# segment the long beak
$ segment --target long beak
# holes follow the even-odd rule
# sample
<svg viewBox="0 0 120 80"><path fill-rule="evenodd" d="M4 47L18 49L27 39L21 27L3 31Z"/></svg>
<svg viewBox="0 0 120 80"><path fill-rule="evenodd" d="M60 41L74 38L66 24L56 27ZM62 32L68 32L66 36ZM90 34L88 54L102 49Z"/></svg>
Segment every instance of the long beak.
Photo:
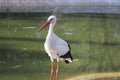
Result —
<svg viewBox="0 0 120 80"><path fill-rule="evenodd" d="M40 32L51 23L48 21L46 21L38 30L38 32Z"/></svg>

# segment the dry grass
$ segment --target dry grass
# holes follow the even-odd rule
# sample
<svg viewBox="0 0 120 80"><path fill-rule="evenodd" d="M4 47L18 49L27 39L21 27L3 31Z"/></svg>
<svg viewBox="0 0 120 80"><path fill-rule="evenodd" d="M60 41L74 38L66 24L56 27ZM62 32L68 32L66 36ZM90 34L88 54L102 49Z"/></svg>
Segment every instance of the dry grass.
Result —
<svg viewBox="0 0 120 80"><path fill-rule="evenodd" d="M109 73L95 73L91 74L81 75L67 79L65 80L100 80L98 79L102 80L103 77L103 79L106 78L116 78L113 80L116 80L117 77L117 80L119 80L118 77L120 77L120 72L111 72Z"/></svg>

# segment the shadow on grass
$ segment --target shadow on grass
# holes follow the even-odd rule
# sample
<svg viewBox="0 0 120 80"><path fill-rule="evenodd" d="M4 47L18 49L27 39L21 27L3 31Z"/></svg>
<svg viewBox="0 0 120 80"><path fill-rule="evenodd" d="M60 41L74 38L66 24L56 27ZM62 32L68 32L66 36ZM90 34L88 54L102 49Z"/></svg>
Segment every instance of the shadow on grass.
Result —
<svg viewBox="0 0 120 80"><path fill-rule="evenodd" d="M96 42L88 41L87 43L91 45L97 45L110 46L120 46L120 43L116 42Z"/></svg>
<svg viewBox="0 0 120 80"><path fill-rule="evenodd" d="M10 37L0 37L0 40L6 40L10 41L11 40L24 41L29 41L34 42L32 41L38 42L42 42L40 41L44 42L46 40L44 39L29 38L24 38ZM85 43L92 45L97 45L110 46L120 46L120 43L116 42L98 42L88 41ZM71 43L76 44L78 44L79 42L79 44L83 42L71 40L66 40L67 42L73 44Z"/></svg>
<svg viewBox="0 0 120 80"><path fill-rule="evenodd" d="M12 45L7 45L3 44L5 45L0 46L0 75L3 74L27 74L37 73L41 74L40 73L45 71L46 74L48 69L49 70L48 68L46 71L46 69L49 64L48 65L49 61L50 61L48 56L46 56L48 55L43 53L45 52L41 51L40 52L34 51L22 50L14 48L12 48Z"/></svg>
<svg viewBox="0 0 120 80"><path fill-rule="evenodd" d="M46 13L42 12L44 13L33 13L35 14L31 13L10 13L12 14L8 13L0 13L0 18L8 18L8 17L12 19L24 19L31 20L31 17L32 19L33 17L32 21L34 19L41 19L39 18L45 19L43 17L47 18L48 16L53 15L53 14L58 16L61 17L69 17L67 18L74 17L78 17L76 18L81 17L85 17L96 18L100 18L104 19L105 18L109 18L118 19L119 17L118 18L119 14L98 14L94 13L96 14L92 13L93 14L85 13L81 14L77 13L66 13L68 14L64 13L63 14L57 13L59 14L55 13Z"/></svg>
<svg viewBox="0 0 120 80"><path fill-rule="evenodd" d="M11 62L20 60L23 61L25 59L35 59L44 60L44 57L46 57L46 54L45 56L44 51L38 51L40 52L35 51L31 51L18 49L14 47L12 47L13 45L2 44L0 47L0 60L6 61L10 62L8 61L13 61Z"/></svg>
<svg viewBox="0 0 120 80"><path fill-rule="evenodd" d="M42 39L30 38L23 38L19 37L21 38L13 37L0 37L0 40L5 40L10 41L11 40L24 41L29 41L34 42L32 41L38 42L42 42L40 41L44 42L45 40L46 39ZM75 43L76 44L81 43L79 41L75 41L71 40L73 41L69 40L65 40L68 41L70 43Z"/></svg>
<svg viewBox="0 0 120 80"><path fill-rule="evenodd" d="M39 39L41 40L34 38L23 38L19 37L21 38L13 37L0 37L0 40L6 40L10 41L11 40L24 41L37 41L35 42L44 41L42 42L46 41L43 39Z"/></svg>
<svg viewBox="0 0 120 80"><path fill-rule="evenodd" d="M33 13L35 14L31 13L0 13L0 18L6 19L4 18L11 19L16 19L21 20L19 19L24 20L30 20L37 19L42 19L40 18L45 19L42 17L45 17L51 14L52 13ZM31 18L32 18L33 19L31 19Z"/></svg>

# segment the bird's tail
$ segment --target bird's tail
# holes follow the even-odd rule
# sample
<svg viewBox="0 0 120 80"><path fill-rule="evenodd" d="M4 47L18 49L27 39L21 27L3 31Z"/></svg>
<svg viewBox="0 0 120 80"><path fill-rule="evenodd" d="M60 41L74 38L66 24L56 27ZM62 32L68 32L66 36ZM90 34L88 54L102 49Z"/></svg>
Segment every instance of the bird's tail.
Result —
<svg viewBox="0 0 120 80"><path fill-rule="evenodd" d="M72 63L73 59L69 58L65 59L64 58L64 62L67 63L65 64Z"/></svg>
<svg viewBox="0 0 120 80"><path fill-rule="evenodd" d="M64 55L60 56L60 58L63 58L65 63L71 63L73 60L70 50Z"/></svg>

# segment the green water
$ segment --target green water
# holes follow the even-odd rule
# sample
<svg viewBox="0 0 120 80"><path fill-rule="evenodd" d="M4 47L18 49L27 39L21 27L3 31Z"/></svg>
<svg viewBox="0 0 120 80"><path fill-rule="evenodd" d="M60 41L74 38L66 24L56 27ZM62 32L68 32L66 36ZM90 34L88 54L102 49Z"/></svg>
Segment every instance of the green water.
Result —
<svg viewBox="0 0 120 80"><path fill-rule="evenodd" d="M66 64L63 62L61 62L61 66L59 79L62 80L67 77L85 73L104 72L119 72L120 70L120 52L120 15L112 14L56 14L58 21L55 28L55 33L60 37L67 41L71 46L72 50L72 54L74 58L74 62L71 64ZM31 14L0 14L0 80L48 80L50 71L50 60L48 56L45 52L43 47L48 28L43 31L41 36L39 40L37 37L36 32L39 27L45 22L47 18L52 13L33 13L35 14L29 13Z"/></svg>

